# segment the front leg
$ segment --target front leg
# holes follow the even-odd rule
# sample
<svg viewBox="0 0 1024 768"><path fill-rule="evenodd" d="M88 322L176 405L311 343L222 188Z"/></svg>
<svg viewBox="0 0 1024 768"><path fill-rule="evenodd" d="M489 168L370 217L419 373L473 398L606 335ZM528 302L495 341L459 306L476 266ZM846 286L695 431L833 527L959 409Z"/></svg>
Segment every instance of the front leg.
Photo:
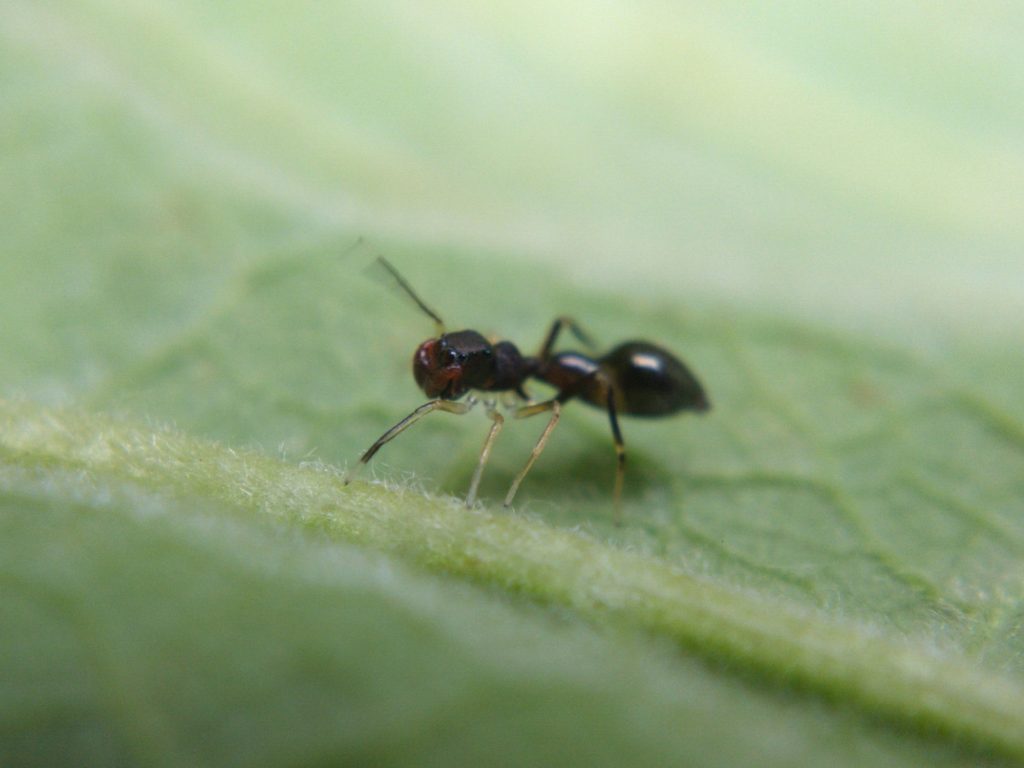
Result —
<svg viewBox="0 0 1024 768"><path fill-rule="evenodd" d="M347 486L357 472L370 461L373 457L383 446L426 415L436 410L441 410L455 414L464 414L472 408L476 401L456 402L438 399L430 401L419 407L388 430L369 447L362 455L356 465L346 472L343 482Z"/></svg>

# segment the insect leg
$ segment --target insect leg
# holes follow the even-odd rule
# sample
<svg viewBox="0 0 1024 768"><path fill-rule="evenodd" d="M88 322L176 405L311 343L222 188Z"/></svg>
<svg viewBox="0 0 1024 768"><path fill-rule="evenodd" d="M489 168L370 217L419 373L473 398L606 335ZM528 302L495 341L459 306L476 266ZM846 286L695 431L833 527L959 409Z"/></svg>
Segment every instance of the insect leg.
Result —
<svg viewBox="0 0 1024 768"><path fill-rule="evenodd" d="M614 491L614 521L616 526L621 525L622 519L622 495L626 458L624 443L619 426L615 402L615 388L609 385L607 397L607 407L617 458L617 464Z"/></svg>
<svg viewBox="0 0 1024 768"><path fill-rule="evenodd" d="M556 341L563 327L567 327L579 341L591 349L595 349L595 344L589 336L580 327L573 319L565 316L561 316L554 321L543 344L540 352L538 358L543 361L548 359L554 347Z"/></svg>
<svg viewBox="0 0 1024 768"><path fill-rule="evenodd" d="M494 421L483 446L466 498L466 507L472 507L484 468L489 458L492 446L504 423L504 419L491 403L488 407L488 416Z"/></svg>
<svg viewBox="0 0 1024 768"><path fill-rule="evenodd" d="M348 470L343 481L346 486L358 471L373 458L376 453L387 443L424 416L435 410L441 410L456 414L464 414L473 407L476 401L458 402L438 399L430 401L419 407L388 430L369 447L362 455L356 465Z"/></svg>
<svg viewBox="0 0 1024 768"><path fill-rule="evenodd" d="M561 404L557 398L540 403L519 408L514 413L514 418L524 418L548 411L552 412L550 419L540 436L525 466L514 479L504 500L504 506L509 507L522 481L544 449L550 435L560 418Z"/></svg>

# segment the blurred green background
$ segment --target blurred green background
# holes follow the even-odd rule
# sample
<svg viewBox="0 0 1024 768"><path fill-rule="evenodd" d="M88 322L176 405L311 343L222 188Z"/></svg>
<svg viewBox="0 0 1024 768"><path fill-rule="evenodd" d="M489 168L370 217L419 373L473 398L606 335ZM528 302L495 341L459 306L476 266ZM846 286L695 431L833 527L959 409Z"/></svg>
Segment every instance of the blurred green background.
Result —
<svg viewBox="0 0 1024 768"><path fill-rule="evenodd" d="M420 403L407 362L431 325L365 272L371 253L345 251L360 236L389 257L450 324L503 335L532 350L555 315L572 314L603 343L643 336L670 346L695 367L716 404L708 418L623 425L631 453L624 528L610 525L611 446L601 414L572 408L522 492L520 511L543 525L571 527L745 594L808 611L816 620L857 622L926 653L946 653L1022 686L1024 484L1024 7L1013 3L773 3L290 3L3 0L0 20L0 398L117 416L285 459L343 467L386 427ZM582 763L812 764L829 756L851 765L972 764L988 757L871 714L705 666L700 647L684 653L626 627L600 628L492 585L471 586L400 561L232 516L197 487L185 503L116 476L79 477L68 465L18 453L12 441L0 454L8 554L1 568L12 640L0 649L0 671L20 675L0 701L0 744L15 745L11 764L96 761L114 764L445 764L445 754L503 764ZM483 419L436 417L382 451L376 474L445 493L463 494L485 429ZM541 425L505 430L482 489L485 506L500 498ZM168 652L183 668L234 666L215 685L200 675L172 695L150 681ZM40 617L45 593L98 629L89 641ZM220 729L209 724L258 701L268 711ZM50 423L12 410L11 432ZM310 646L309 635L342 637L358 615L352 640ZM386 637L392 644L364 669L357 660ZM145 704L143 718L126 716L125 689ZM259 754L238 750L257 733L268 743ZM261 554L243 568L235 561L241 545ZM351 714L312 717L344 699ZM246 656L251 633L274 638ZM210 710L201 722L178 716L201 706ZM323 558L314 578L297 564ZM266 653L281 661L260 676ZM303 686L326 677L316 696Z"/></svg>

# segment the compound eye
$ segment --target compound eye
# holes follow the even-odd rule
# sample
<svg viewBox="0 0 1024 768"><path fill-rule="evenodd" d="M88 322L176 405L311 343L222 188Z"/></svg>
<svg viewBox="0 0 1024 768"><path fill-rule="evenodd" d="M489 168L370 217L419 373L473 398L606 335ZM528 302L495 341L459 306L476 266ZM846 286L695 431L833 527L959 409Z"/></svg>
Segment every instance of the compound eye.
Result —
<svg viewBox="0 0 1024 768"><path fill-rule="evenodd" d="M457 351L453 349L449 349L446 354L446 359L447 363L451 364L455 364L460 360L460 356Z"/></svg>

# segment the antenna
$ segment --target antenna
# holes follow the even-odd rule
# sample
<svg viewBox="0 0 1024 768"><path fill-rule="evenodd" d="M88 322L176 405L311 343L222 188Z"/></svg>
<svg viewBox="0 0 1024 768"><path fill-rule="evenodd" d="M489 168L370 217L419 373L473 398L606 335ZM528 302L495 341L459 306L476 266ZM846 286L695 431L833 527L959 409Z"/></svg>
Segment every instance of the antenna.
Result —
<svg viewBox="0 0 1024 768"><path fill-rule="evenodd" d="M444 334L444 322L435 311L428 307L401 275L393 265L382 256L378 255L377 260L392 277L403 291L415 302L418 307L434 321L436 328L437 335L440 336Z"/></svg>

